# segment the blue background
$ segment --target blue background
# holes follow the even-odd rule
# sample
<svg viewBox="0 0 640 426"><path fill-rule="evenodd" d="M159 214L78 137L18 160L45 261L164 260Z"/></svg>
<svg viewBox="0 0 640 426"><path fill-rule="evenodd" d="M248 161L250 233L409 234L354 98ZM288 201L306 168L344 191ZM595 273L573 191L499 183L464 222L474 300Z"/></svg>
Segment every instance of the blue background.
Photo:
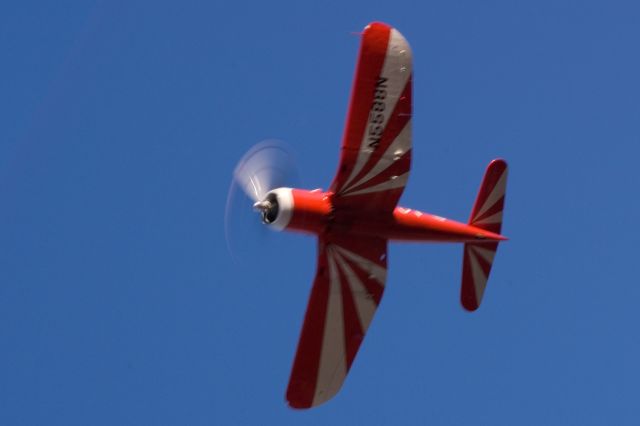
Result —
<svg viewBox="0 0 640 426"><path fill-rule="evenodd" d="M640 341L637 311L640 287L635 266L638 256L640 105L640 7L634 1L471 1L235 2L42 1L3 3L0 23L0 425L431 424L452 425L637 424ZM466 221L486 164L494 157L505 157L511 166L503 232L512 239L500 247L482 307L472 315L459 307L461 246L391 244L387 292L343 390L328 404L303 413L286 407L284 394L315 266L314 238L262 231L246 205L252 236L234 262L226 249L223 217L232 170L244 152L259 140L274 137L287 141L296 155L304 188L327 187L335 171L361 28L374 19L388 22L403 32L414 49L414 167L401 204Z"/></svg>

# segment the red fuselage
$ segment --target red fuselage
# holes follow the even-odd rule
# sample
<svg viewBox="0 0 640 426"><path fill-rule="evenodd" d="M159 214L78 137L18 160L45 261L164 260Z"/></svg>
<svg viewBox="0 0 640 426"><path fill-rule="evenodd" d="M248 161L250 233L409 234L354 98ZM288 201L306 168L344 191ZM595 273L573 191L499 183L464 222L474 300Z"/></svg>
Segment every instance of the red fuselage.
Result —
<svg viewBox="0 0 640 426"><path fill-rule="evenodd" d="M390 240L403 241L438 242L460 242L501 241L507 239L502 236L473 226L416 210L397 206L392 212L364 211L358 210L338 211L333 208L332 201L333 193L316 190L311 191L296 189L292 189L292 211L290 219L285 229L304 233L321 234L328 231L335 231L348 233L354 235L376 236Z"/></svg>

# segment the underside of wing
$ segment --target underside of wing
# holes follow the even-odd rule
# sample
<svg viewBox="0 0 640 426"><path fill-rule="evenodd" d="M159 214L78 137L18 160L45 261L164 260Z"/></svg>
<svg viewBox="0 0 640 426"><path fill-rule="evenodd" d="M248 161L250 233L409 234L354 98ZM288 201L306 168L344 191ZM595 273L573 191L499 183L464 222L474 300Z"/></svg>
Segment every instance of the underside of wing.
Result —
<svg viewBox="0 0 640 426"><path fill-rule="evenodd" d="M412 54L409 44L398 31L383 23L372 23L366 27L363 33L352 91L338 170L331 187L336 208L356 207L362 209L374 208L380 211L393 211L408 180L411 158L412 71Z"/></svg>
<svg viewBox="0 0 640 426"><path fill-rule="evenodd" d="M386 277L386 260L387 240L375 238L352 238L348 236L324 236L319 239L317 272L312 288L286 395L289 406L301 409L316 406L332 398L340 389L351 366L383 294Z"/></svg>

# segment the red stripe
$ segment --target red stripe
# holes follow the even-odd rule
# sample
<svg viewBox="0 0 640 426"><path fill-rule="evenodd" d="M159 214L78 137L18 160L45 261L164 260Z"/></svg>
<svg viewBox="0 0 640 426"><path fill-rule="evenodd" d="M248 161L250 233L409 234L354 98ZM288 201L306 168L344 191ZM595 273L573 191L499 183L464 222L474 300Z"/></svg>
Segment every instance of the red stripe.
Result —
<svg viewBox="0 0 640 426"><path fill-rule="evenodd" d="M375 85L383 67L386 56L391 30L389 26L379 23L373 23L365 29L360 47L358 63L357 63L349 109L342 145L340 164L338 171L331 185L332 192L338 192L350 174L355 164L366 127L375 91Z"/></svg>
<svg viewBox="0 0 640 426"><path fill-rule="evenodd" d="M316 276L312 287L302 330L291 374L286 396L290 406L294 408L307 408L312 405L316 387L327 311L330 283L325 244L321 239L318 245L319 255Z"/></svg>
<svg viewBox="0 0 640 426"><path fill-rule="evenodd" d="M496 234L500 234L501 230L501 223L493 223L489 224L473 225L485 230Z"/></svg>
<svg viewBox="0 0 640 426"><path fill-rule="evenodd" d="M463 261L462 286L461 287L461 303L466 310L473 311L479 307L474 284L472 270L467 247L465 246Z"/></svg>

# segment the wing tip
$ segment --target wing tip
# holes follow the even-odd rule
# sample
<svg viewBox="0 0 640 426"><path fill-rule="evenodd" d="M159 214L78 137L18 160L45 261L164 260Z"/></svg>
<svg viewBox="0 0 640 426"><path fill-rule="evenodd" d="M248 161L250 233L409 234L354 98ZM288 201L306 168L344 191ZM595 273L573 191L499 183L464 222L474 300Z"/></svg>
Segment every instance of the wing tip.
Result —
<svg viewBox="0 0 640 426"><path fill-rule="evenodd" d="M338 392L340 388L334 391L336 392L321 393L310 399L309 395L304 392L300 392L296 389L288 388L286 396L286 402L289 408L296 410L304 410L319 406L332 399Z"/></svg>
<svg viewBox="0 0 640 426"><path fill-rule="evenodd" d="M496 158L491 161L487 167L487 172L491 170L494 173L501 173L508 169L508 163L502 158Z"/></svg>
<svg viewBox="0 0 640 426"><path fill-rule="evenodd" d="M479 304L474 300L470 300L472 299L464 296L466 295L462 295L461 300L461 304L464 309L468 312L472 312L476 311L479 307Z"/></svg>
<svg viewBox="0 0 640 426"><path fill-rule="evenodd" d="M308 409L312 407L312 405L306 403L302 403L299 401L294 400L286 398L286 402L288 406L288 407L294 410L304 410Z"/></svg>
<svg viewBox="0 0 640 426"><path fill-rule="evenodd" d="M375 21L365 26L361 34L363 37L368 35L374 37L378 36L385 40L389 37L397 37L397 41L399 44L396 48L408 51L408 59L412 56L411 48L407 40L401 32L393 26L383 22ZM387 47L387 43L383 43L385 48Z"/></svg>
<svg viewBox="0 0 640 426"><path fill-rule="evenodd" d="M305 382L296 381L289 384L286 393L285 399L288 406L293 409L298 409L298 410L311 408L313 405L313 400L312 391L310 392L309 386L305 386Z"/></svg>
<svg viewBox="0 0 640 426"><path fill-rule="evenodd" d="M373 21L368 24L364 27L363 32L365 32L371 30L383 30L387 31L393 28L392 26L386 23L379 21Z"/></svg>

